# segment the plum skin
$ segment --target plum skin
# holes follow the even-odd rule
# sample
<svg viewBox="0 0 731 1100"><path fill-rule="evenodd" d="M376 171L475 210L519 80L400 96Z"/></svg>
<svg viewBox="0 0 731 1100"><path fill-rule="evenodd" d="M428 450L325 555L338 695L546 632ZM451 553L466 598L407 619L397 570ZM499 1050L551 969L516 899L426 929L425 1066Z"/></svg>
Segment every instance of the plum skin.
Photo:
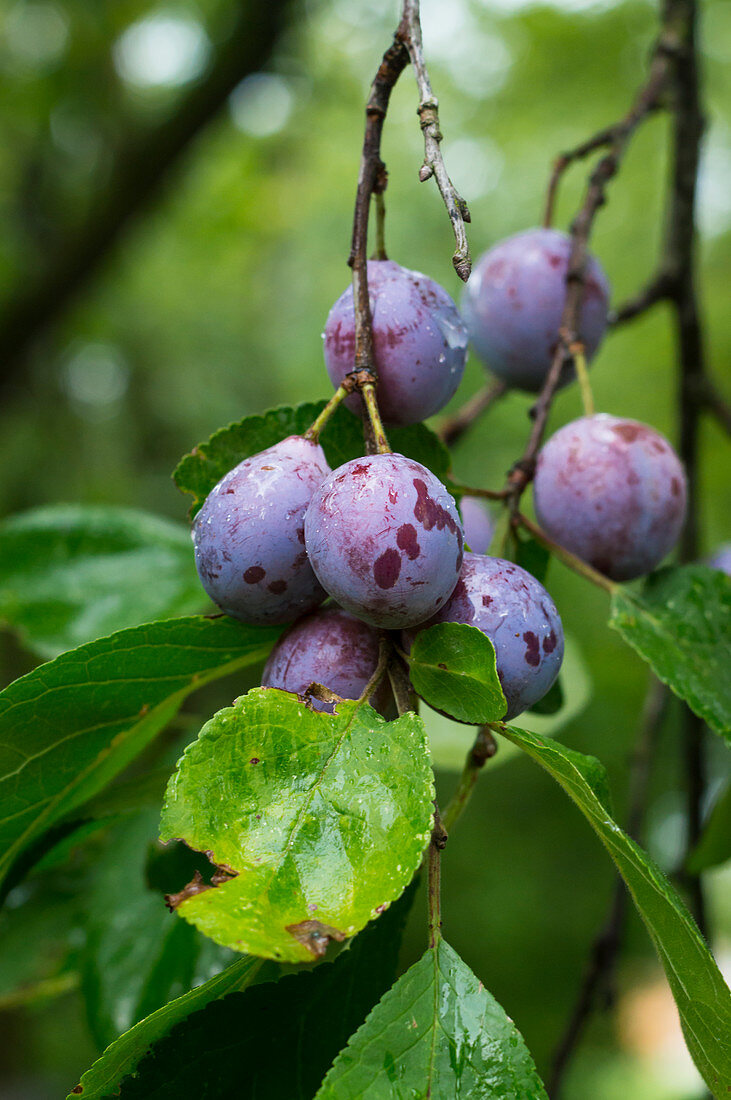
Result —
<svg viewBox="0 0 731 1100"><path fill-rule="evenodd" d="M483 554L487 552L495 530L495 523L483 500L477 497L466 495L461 498L459 505L462 518L465 545L474 553Z"/></svg>
<svg viewBox="0 0 731 1100"><path fill-rule="evenodd" d="M301 695L312 682L320 683L345 699L358 700L377 669L380 646L379 634L375 629L340 608L327 607L302 618L289 628L272 650L263 671L262 686L276 688ZM369 701L372 706L386 717L393 713L393 699L388 678L384 677ZM314 709L333 713L336 705L313 698L310 702Z"/></svg>
<svg viewBox="0 0 731 1100"><path fill-rule="evenodd" d="M525 569L507 560L466 552L457 586L447 603L419 629L424 629L441 622L467 623L480 629L492 642L496 653L496 666L507 704L505 720L510 720L543 698L557 678L563 658L564 640L562 623L554 602L545 588ZM405 631L404 642L410 648L417 631Z"/></svg>
<svg viewBox="0 0 731 1100"><path fill-rule="evenodd" d="M330 471L321 447L299 436L290 436L268 449L245 460L228 472L209 494L194 521L193 534L196 566L202 585L215 604L232 617L254 624L283 624L317 607L326 597L308 561L304 545L303 516L313 493Z"/></svg>
<svg viewBox="0 0 731 1100"><path fill-rule="evenodd" d="M554 356L566 295L566 278L572 238L555 229L535 228L506 238L480 257L464 290L461 307L472 346L491 371L510 386L533 393L541 389ZM606 328L610 286L598 261L590 256L587 261L585 286L580 325L587 361L591 360L600 345ZM573 368L566 366L561 374L561 386L573 379Z"/></svg>
<svg viewBox="0 0 731 1100"><path fill-rule="evenodd" d="M310 562L322 586L342 607L374 626L395 629L418 623L434 613L449 597L457 581L463 557L463 533L455 503L441 482L424 466L399 454L387 453L351 460L333 472L315 492L305 515L305 543Z"/></svg>
<svg viewBox="0 0 731 1100"><path fill-rule="evenodd" d="M420 422L442 409L454 394L462 378L467 354L467 332L456 306L445 290L425 275L402 267L392 261L370 260L368 264L369 295L373 322L375 364L378 375L378 399L381 416L386 424L400 426ZM324 354L326 367L333 386L337 388L354 366L354 314L352 289L348 288L335 302L327 319L324 335ZM362 412L362 399L356 394L347 398L345 403L356 415Z"/></svg>
<svg viewBox="0 0 731 1100"><path fill-rule="evenodd" d="M651 427L632 420L601 414L575 420L552 435L539 454L534 482L534 504L539 523L551 538L610 578L621 582L641 576L656 567L677 542L684 521L687 491L683 466L668 441Z"/></svg>

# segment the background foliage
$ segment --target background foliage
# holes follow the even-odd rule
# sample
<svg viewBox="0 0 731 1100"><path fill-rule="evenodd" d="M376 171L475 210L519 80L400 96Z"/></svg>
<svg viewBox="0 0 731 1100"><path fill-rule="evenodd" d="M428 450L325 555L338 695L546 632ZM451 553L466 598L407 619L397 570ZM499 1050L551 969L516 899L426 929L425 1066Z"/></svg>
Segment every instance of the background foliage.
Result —
<svg viewBox="0 0 731 1100"><path fill-rule="evenodd" d="M297 5L279 47L187 150L148 213L128 224L97 275L51 329L32 334L23 359L0 366L0 510L4 516L43 504L126 505L184 522L188 505L169 478L178 458L222 425L277 404L319 399L329 393L319 339L329 307L344 286L365 91L396 20L392 0L325 0ZM18 289L33 284L83 217L128 136L172 113L232 23L233 0L96 3L85 0L14 0L0 12L0 59L5 83L0 115L0 291L9 311ZM655 5L645 0L452 0L422 3L425 46L440 104L449 169L471 205L473 253L538 220L549 162L556 153L622 113L641 76L655 28ZM516 1022L544 1073L612 889L611 866L567 799L543 773L501 747L444 857L444 920L449 942ZM105 985L115 978L113 951L99 942L104 913L89 921L75 891L94 898L116 869L120 907L140 882L139 849L101 828L63 862L59 854L12 894L1 920L0 1007L5 1038L0 1064L1 1095L28 1098L62 1094L117 1027ZM701 1094L679 1037L672 1039L673 1009L646 934L633 916L619 981L619 1012L595 1021L568 1084L566 1096L688 1098ZM579 644L593 688L587 706L560 732L563 744L601 758L609 770L617 820L623 820L627 761L647 683L647 668L606 624L606 598L554 563L547 579L568 631ZM709 120L701 182L702 286L713 372L729 387L728 265L731 248L731 118L731 11L725 0L705 0L703 38ZM407 72L394 93L383 146L390 174L387 233L390 256L434 277L457 298L449 226L434 190L416 180L421 150L412 77ZM619 301L652 271L661 239L667 119L657 117L638 132L593 239ZM673 438L672 333L664 307L607 339L592 374L598 408L648 420ZM468 483L497 485L523 444L529 399L515 394L502 401L456 451L455 472ZM654 761L647 847L664 870L675 870L682 851L683 784L672 704ZM197 694L145 764L159 767L162 778L206 717L258 681L254 666ZM731 537L728 451L714 422L703 428L704 549ZM718 958L731 958L731 879L722 866L707 873ZM36 663L31 652L6 633L1 640L4 684ZM418 898L407 931L402 963L414 962L424 950L423 906ZM578 202L585 174L578 167L563 186L557 215L565 224ZM182 877L154 864L154 820L145 875L161 892ZM19 1006L11 993L19 982L41 982L52 999ZM555 401L554 428L579 414L579 395L570 388ZM164 984L128 994L149 1012L171 994ZM190 940L189 966L212 974L221 961ZM712 796L721 789L728 760L714 739ZM473 360L455 404L481 385L481 368ZM181 611L192 611L187 574L181 580ZM90 1022L85 1017L79 983L92 991ZM448 793L455 778L441 772L438 789ZM179 548L172 532L167 569Z"/></svg>

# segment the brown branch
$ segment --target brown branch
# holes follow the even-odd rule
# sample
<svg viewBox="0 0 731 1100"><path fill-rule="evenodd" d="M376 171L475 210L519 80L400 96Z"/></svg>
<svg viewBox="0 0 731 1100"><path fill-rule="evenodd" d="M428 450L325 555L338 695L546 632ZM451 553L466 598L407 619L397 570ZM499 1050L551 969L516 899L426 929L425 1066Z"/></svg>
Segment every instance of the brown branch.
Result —
<svg viewBox="0 0 731 1100"><path fill-rule="evenodd" d="M617 876L608 914L601 929L591 946L583 980L572 1012L563 1035L555 1051L549 1088L550 1100L558 1100L567 1067L600 995L604 996L605 1007L610 1008L615 1000L614 973L621 946L626 917L628 896L622 879ZM627 832L636 841L640 842L645 818L652 764L659 734L670 697L668 689L653 676L645 700L640 730L632 760L629 781Z"/></svg>
<svg viewBox="0 0 731 1100"><path fill-rule="evenodd" d="M482 389L460 407L457 412L443 421L438 431L439 438L448 447L453 447L484 412L508 392L508 388L506 384L500 381L495 381L485 385Z"/></svg>
<svg viewBox="0 0 731 1100"><path fill-rule="evenodd" d="M234 88L245 76L262 68L284 26L289 4L282 0L261 4L250 1L236 6L239 12L228 39L220 46L205 77L185 95L174 114L155 127L130 137L116 152L105 190L92 201L87 215L69 230L45 269L18 288L0 309L0 344L3 350L3 366L0 375L0 386L8 386L18 375L25 353L73 301L99 269L129 223L147 209L158 194L162 183L203 128L214 118Z"/></svg>
<svg viewBox="0 0 731 1100"><path fill-rule="evenodd" d="M419 12L419 0L404 0L402 20L396 36L407 48L416 77L420 100L417 110L424 139L424 160L418 178L423 182L434 176L450 219L455 237L456 247L453 257L453 264L460 279L466 282L471 272L471 261L465 226L471 220L467 205L454 186L447 172L440 146L442 139L438 111L438 101L433 92L424 57Z"/></svg>

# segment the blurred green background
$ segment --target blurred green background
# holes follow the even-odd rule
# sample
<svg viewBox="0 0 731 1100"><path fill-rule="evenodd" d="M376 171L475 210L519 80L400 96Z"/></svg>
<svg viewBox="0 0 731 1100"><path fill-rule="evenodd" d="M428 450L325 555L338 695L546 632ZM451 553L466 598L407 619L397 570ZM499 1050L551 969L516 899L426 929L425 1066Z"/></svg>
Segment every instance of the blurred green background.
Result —
<svg viewBox="0 0 731 1100"><path fill-rule="evenodd" d="M320 336L329 307L348 282L347 258L367 88L397 21L396 0L307 0L292 7L283 36L177 159L151 203L124 224L117 240L49 326L40 323L51 310L47 301L23 320L21 347L0 364L0 514L60 501L129 505L184 520L187 507L169 478L178 457L223 424L271 406L327 396ZM235 22L235 0L186 0L161 4L132 0L6 0L0 8L0 349L17 339L18 301L44 283L115 179L114 168L130 139L177 113L191 89L204 80ZM554 155L624 113L642 77L657 23L656 4L642 0L423 0L424 46L440 104L446 164L472 209L471 243L475 257L501 237L538 223L549 166ZM613 883L609 860L560 790L528 761L495 759L443 859L446 937L517 1022L544 1074L573 1001L590 942L606 911ZM96 1055L73 965L88 933L84 912L89 860L83 853L14 892L0 956L0 1095L6 1100L61 1096ZM688 1100L703 1094L683 1046L672 1005L644 930L632 917L618 981L619 1011L595 1017L565 1086L567 1100ZM606 598L554 563L547 581L569 633L578 641L593 684L589 704L559 733L564 743L600 757L609 768L618 819L623 819L629 757L648 680L647 669L606 625ZM728 291L731 237L731 3L709 0L700 5L708 124L700 182L701 286L711 369L723 390L731 393ZM449 222L433 185L417 182L422 150L413 77L407 70L394 93L382 148L389 170L387 241L389 256L438 280L457 298ZM659 115L638 131L592 239L619 303L652 273L662 240L669 120ZM676 428L672 327L665 306L608 338L591 373L598 409L646 420L673 438ZM455 473L468 483L497 487L525 442L529 398L511 394L454 451ZM683 849L683 770L674 705L661 734L653 774L647 845L665 870L675 869ZM702 432L703 553L731 537L731 487L727 444L715 422L706 421ZM731 878L727 866L707 876L717 956L731 969ZM556 223L566 227L581 198L587 167L577 166L562 186ZM18 1006L14 983L52 977L65 992ZM5 683L30 667L34 660L7 635L0 640ZM210 689L191 706L203 718L249 685L239 682ZM424 907L418 899L403 959L415 959L424 945ZM579 394L570 388L556 399L552 428L580 414ZM728 771L728 760L713 742L709 805ZM483 384L482 367L472 359L454 408ZM443 774L439 782L446 793L455 777Z"/></svg>

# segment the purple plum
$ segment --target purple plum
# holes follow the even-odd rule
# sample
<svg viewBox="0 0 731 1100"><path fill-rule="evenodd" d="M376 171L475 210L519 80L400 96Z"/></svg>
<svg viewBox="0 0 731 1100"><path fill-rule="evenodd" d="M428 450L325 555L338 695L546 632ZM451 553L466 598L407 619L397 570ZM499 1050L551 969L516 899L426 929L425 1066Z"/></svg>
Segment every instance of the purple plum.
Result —
<svg viewBox="0 0 731 1100"><path fill-rule="evenodd" d="M193 523L196 568L207 594L226 613L251 624L279 624L289 622L318 606L326 597L308 561L304 545L303 516L313 493L331 471L320 446L299 436L290 436L268 449L243 461L226 474L210 493Z"/></svg>
<svg viewBox="0 0 731 1100"><path fill-rule="evenodd" d="M479 259L465 288L461 305L470 340L477 354L492 372L509 386L534 393L542 388L556 348L566 294L566 278L572 238L554 229L536 228L512 236L497 244ZM587 361L592 358L602 340L607 324L609 285L602 268L595 258L588 257L585 290L581 314L581 333L586 349ZM566 366L561 381L564 385L574 377L573 368Z"/></svg>
<svg viewBox="0 0 731 1100"><path fill-rule="evenodd" d="M725 543L719 547L709 559L708 564L713 568L719 569L731 576L731 543Z"/></svg>
<svg viewBox="0 0 731 1100"><path fill-rule="evenodd" d="M477 627L489 638L495 648L497 671L508 706L505 719L510 720L542 699L556 679L563 659L564 643L562 623L554 603L547 591L530 573L510 561L467 552L464 556L460 577L450 599L428 622L421 624L420 630L441 622L465 623ZM416 630L405 633L404 644L412 645Z"/></svg>
<svg viewBox="0 0 731 1100"><path fill-rule="evenodd" d="M369 294L373 321L375 364L379 377L377 393L380 412L387 425L399 426L420 422L443 408L454 394L462 378L467 354L467 332L456 306L445 290L425 275L404 268L392 261L368 261ZM352 289L348 288L333 305L326 323L324 335L325 366L335 388L354 367L354 314ZM361 414L362 399L355 393L344 402L353 412Z"/></svg>
<svg viewBox="0 0 731 1100"><path fill-rule="evenodd" d="M376 454L349 461L332 473L315 492L305 516L305 541L309 559L321 584L343 607L372 625L385 628L399 628L421 622L445 603L456 584L463 557L463 533L455 503L441 482L424 466L399 454Z"/></svg>
<svg viewBox="0 0 731 1100"><path fill-rule="evenodd" d="M262 685L300 694L313 682L319 683L346 699L359 699L376 670L379 656L379 634L375 629L339 608L329 606L301 619L288 629L271 652L262 676ZM393 713L393 698L388 679L384 677L369 701L375 709L387 716ZM312 698L312 707L332 714L335 705Z"/></svg>
<svg viewBox="0 0 731 1100"><path fill-rule="evenodd" d="M462 520L465 543L473 553L484 554L488 549L495 530L495 523L483 500L477 497L467 495L462 497L459 504Z"/></svg>
<svg viewBox="0 0 731 1100"><path fill-rule="evenodd" d="M539 454L534 485L534 507L540 524L551 538L604 574L618 581L634 579L656 567L677 542L685 518L686 482L683 466L668 441L651 427L632 420L599 414L574 420L552 436Z"/></svg>

